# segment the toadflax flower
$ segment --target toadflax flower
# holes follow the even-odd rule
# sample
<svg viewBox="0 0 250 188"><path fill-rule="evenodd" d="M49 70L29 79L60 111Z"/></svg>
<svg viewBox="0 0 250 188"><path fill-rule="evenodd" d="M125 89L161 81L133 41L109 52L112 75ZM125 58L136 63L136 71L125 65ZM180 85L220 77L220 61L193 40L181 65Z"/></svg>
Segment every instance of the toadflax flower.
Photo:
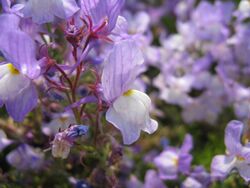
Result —
<svg viewBox="0 0 250 188"><path fill-rule="evenodd" d="M53 141L52 142L52 155L55 157L65 159L67 158L70 152L70 148L72 147L75 140L81 136L86 134L88 130L88 126L80 125L73 125L63 131L56 134Z"/></svg>
<svg viewBox="0 0 250 188"><path fill-rule="evenodd" d="M150 98L144 93L136 90L132 89L132 85L138 75L141 66L144 60L142 54L140 50L132 40L124 40L114 45L114 46L107 58L106 58L102 76L102 85L104 97L105 101L110 105L108 110L106 114L106 118L108 122L112 123L115 127L121 131L123 139L124 144L130 144L134 143L138 139L140 135L140 131L142 130L150 134L154 133L158 127L158 123L154 120L150 118L149 113L151 102Z"/></svg>
<svg viewBox="0 0 250 188"><path fill-rule="evenodd" d="M39 24L50 23L48 22L53 22L55 18L55 16L60 18L63 19L67 19L75 14L79 9L75 0L27 0L25 3L25 8L24 6L23 11L24 17L31 17L33 21L34 22Z"/></svg>
<svg viewBox="0 0 250 188"><path fill-rule="evenodd" d="M14 167L20 170L30 170L39 169L42 165L44 162L44 155L42 151L38 149L36 149L26 144L21 144L21 145L16 148L16 149L12 151L7 155L7 159L8 163L12 165Z"/></svg>
<svg viewBox="0 0 250 188"><path fill-rule="evenodd" d="M193 146L192 139L191 135L187 134L189 135L186 135L182 146L180 147L182 148L176 148L168 147L158 156L154 159L154 163L157 167L159 171L159 177L162 179L176 179L178 176L178 172L180 172L186 174L189 172L192 159L192 155L190 154L189 153Z"/></svg>
<svg viewBox="0 0 250 188"><path fill-rule="evenodd" d="M227 151L226 155L218 155L213 158L211 165L211 173L212 177L220 179L225 179L231 172L235 170L239 172L240 176L246 181L249 182L250 180L250 148L249 141L244 147L241 142L241 138L244 126L243 122L238 121L234 120L227 125L225 132L225 143L227 150Z"/></svg>
<svg viewBox="0 0 250 188"><path fill-rule="evenodd" d="M0 50L5 58L5 62L0 63L0 107L4 104L10 116L16 121L23 121L25 115L31 111L37 104L37 98L38 98L35 86L32 81L32 79L37 78L40 74L40 64L43 60L36 60L36 53L35 42L24 32L20 30L18 26L20 21L18 17L12 14L4 14L0 16L0 28L2 29L0 35Z"/></svg>

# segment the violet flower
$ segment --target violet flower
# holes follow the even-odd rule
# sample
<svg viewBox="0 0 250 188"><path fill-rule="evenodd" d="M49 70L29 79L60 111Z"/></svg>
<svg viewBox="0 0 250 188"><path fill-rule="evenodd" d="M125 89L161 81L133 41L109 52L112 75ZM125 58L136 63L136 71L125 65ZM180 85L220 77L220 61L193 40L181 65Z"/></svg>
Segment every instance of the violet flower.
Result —
<svg viewBox="0 0 250 188"><path fill-rule="evenodd" d="M20 170L38 169L42 166L43 162L43 158L44 156L42 152L26 144L23 144L19 146L19 147L12 151L7 155L7 159L8 163L12 165L14 167Z"/></svg>
<svg viewBox="0 0 250 188"><path fill-rule="evenodd" d="M163 184L165 183L161 180L156 171L152 170L148 170L146 173L145 178L145 182L143 188L167 188L167 186Z"/></svg>
<svg viewBox="0 0 250 188"><path fill-rule="evenodd" d="M23 121L25 115L31 111L37 104L37 98L38 98L35 86L32 81L32 79L37 78L40 74L41 70L40 65L43 61L43 59L38 61L36 58L36 49L35 42L25 33L20 30L18 26L20 20L16 15L10 14L2 14L0 17L0 26L2 30L0 34L0 50L3 54L7 62L0 64L0 99L5 106L10 116L11 116L17 121Z"/></svg>
<svg viewBox="0 0 250 188"><path fill-rule="evenodd" d="M243 134L244 125L243 123L239 121L234 120L230 122L229 122L226 128L225 133L225 142L226 148L227 150L226 155L216 155L213 159L211 165L211 173L212 177L220 179L224 179L233 171L238 171L240 175L245 181L249 182L250 180L250 147L249 143L243 146L241 142L242 132Z"/></svg>
<svg viewBox="0 0 250 188"><path fill-rule="evenodd" d="M190 154L189 153L193 146L192 138L190 134L186 135L183 143L181 147L182 148L176 148L168 147L158 156L154 159L154 163L157 167L159 171L159 176L160 178L165 180L172 179L177 179L179 171L180 172L184 174L190 173L189 172L192 159L192 155Z"/></svg>
<svg viewBox="0 0 250 188"><path fill-rule="evenodd" d="M182 184L182 188L205 188L209 187L209 186L211 182L211 178L209 173L207 172L206 171L203 166L196 166L193 171L185 180Z"/></svg>
<svg viewBox="0 0 250 188"><path fill-rule="evenodd" d="M106 114L106 119L122 132L123 140L124 144L131 144L135 142L139 138L141 130L151 134L157 130L158 124L156 121L150 118L149 113L151 102L150 98L146 94L136 90L132 89L132 85L138 75L142 64L144 60L142 54L140 50L133 41L129 40L125 40L115 44L113 48L108 56L105 61L102 77L102 83L104 99L109 105L109 108Z"/></svg>

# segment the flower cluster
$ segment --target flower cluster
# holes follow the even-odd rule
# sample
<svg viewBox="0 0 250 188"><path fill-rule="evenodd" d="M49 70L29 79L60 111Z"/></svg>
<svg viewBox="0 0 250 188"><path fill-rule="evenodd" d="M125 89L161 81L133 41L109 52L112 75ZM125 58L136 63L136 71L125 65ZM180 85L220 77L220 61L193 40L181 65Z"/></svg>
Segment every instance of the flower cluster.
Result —
<svg viewBox="0 0 250 188"><path fill-rule="evenodd" d="M6 183L6 187L18 185L21 178L23 186L30 186L30 181L36 187L72 186L79 187L114 187L163 188L170 187L199 188L216 187L221 180L228 186L250 181L250 150L248 125L250 109L250 89L249 85L250 61L250 43L248 39L250 32L250 0L237 1L183 0L158 0L154 1L108 0L1 0L0 14L0 182ZM225 129L226 155L217 155L225 150L221 138ZM35 176L32 180L29 173ZM181 146L179 140L184 140Z"/></svg>

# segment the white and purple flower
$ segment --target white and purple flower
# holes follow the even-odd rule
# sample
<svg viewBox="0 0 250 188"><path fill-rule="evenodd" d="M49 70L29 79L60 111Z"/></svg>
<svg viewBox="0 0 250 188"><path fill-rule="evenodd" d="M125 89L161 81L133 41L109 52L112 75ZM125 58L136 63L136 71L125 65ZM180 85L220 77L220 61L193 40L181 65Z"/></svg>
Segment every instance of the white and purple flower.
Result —
<svg viewBox="0 0 250 188"><path fill-rule="evenodd" d="M225 132L225 143L227 151L226 150L226 155L218 155L213 158L211 165L211 174L213 178L221 179L225 179L230 173L234 171L238 171L240 175L245 181L249 182L250 180L250 146L248 142L246 145L242 145L241 140L242 135L243 133L244 125L243 123L239 121L233 120L227 125Z"/></svg>
<svg viewBox="0 0 250 188"><path fill-rule="evenodd" d="M106 58L102 76L102 84L104 99L109 105L109 108L106 114L106 119L122 132L123 140L124 144L131 144L135 142L139 138L141 130L151 134L157 130L158 124L156 121L150 118L149 113L151 102L150 98L144 93L133 89L133 84L140 71L140 67L144 60L142 54L140 50L133 41L129 40L124 40L114 45L114 46L107 58Z"/></svg>
<svg viewBox="0 0 250 188"><path fill-rule="evenodd" d="M179 172L180 172L184 174L188 174L190 170L190 167L192 159L192 155L189 153L193 146L192 138L190 134L186 135L183 143L181 147L182 148L176 148L168 147L158 156L154 159L154 163L158 169L159 171L159 177L162 179L166 180L170 180L177 179L178 177Z"/></svg>

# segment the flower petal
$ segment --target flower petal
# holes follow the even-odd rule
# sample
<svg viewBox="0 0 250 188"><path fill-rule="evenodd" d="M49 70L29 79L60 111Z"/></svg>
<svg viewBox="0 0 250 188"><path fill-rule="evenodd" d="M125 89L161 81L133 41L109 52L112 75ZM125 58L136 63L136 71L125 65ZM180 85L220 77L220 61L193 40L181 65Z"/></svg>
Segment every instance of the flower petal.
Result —
<svg viewBox="0 0 250 188"><path fill-rule="evenodd" d="M138 139L140 135L140 131L143 130L150 134L156 131L158 124L155 120L150 119L149 114L150 104L151 102L149 97L145 94L139 91L135 90L131 90L129 95L125 95L117 98L109 109L106 114L106 119L122 132L124 144L131 144Z"/></svg>
<svg viewBox="0 0 250 188"><path fill-rule="evenodd" d="M178 164L179 166L179 171L185 174L189 173L191 164L193 158L191 154L186 154L180 153Z"/></svg>
<svg viewBox="0 0 250 188"><path fill-rule="evenodd" d="M106 33L108 33L112 31L112 30L115 26L118 16L120 13L120 11L125 1L126 0L82 0L80 1L81 9L82 13L83 13L82 17L86 17L86 15L90 17L91 18L94 25L95 26L100 26L104 21L104 19L107 19L108 23L106 30Z"/></svg>
<svg viewBox="0 0 250 188"><path fill-rule="evenodd" d="M16 67L22 74L27 75L30 79L37 78L40 74L40 68L39 64L40 62L36 60L36 56L35 42L25 33L20 31L12 30L14 31L9 31L4 33L2 37L2 35L0 35L0 50L4 55L4 57Z"/></svg>
<svg viewBox="0 0 250 188"><path fill-rule="evenodd" d="M242 132L244 127L243 123L239 121L234 120L230 122L229 123L226 128L225 133L225 144L230 154L237 154L239 153L242 146L241 141Z"/></svg>
<svg viewBox="0 0 250 188"><path fill-rule="evenodd" d="M5 103L6 107L7 110L9 114L15 121L19 122L23 121L23 120L27 113L29 113L37 104L38 97L37 94L35 87L32 82L30 85L26 88L21 91L16 97L10 99Z"/></svg>
<svg viewBox="0 0 250 188"><path fill-rule="evenodd" d="M5 101L15 97L17 95L25 88L27 88L30 83L30 80L21 74L17 73L11 73L11 69L15 71L13 66L10 64L3 64L5 65L0 65L0 98L4 104L5 102Z"/></svg>
<svg viewBox="0 0 250 188"><path fill-rule="evenodd" d="M55 15L63 19L69 18L70 17L74 15L72 14L74 14L80 9L77 5L76 1L74 0L54 0L53 9Z"/></svg>
<svg viewBox="0 0 250 188"><path fill-rule="evenodd" d="M145 183L143 188L166 188L166 185L165 187L164 183L159 177L156 171L152 170L148 170L145 176Z"/></svg>
<svg viewBox="0 0 250 188"><path fill-rule="evenodd" d="M232 170L235 166L236 160L236 158L232 156L229 157L229 156L222 155L218 155L214 157L211 164L211 173L212 177L213 177L221 179L225 179L226 177Z"/></svg>
<svg viewBox="0 0 250 188"><path fill-rule="evenodd" d="M250 180L250 167L248 163L244 162L240 163L237 165L237 168L241 177L247 182L249 182Z"/></svg>
<svg viewBox="0 0 250 188"><path fill-rule="evenodd" d="M182 184L182 188L204 188L202 184L198 181L195 179L191 177L190 177L186 178L186 179Z"/></svg>
<svg viewBox="0 0 250 188"><path fill-rule="evenodd" d="M42 0L44 1L36 0L28 0L25 5L23 12L25 17L32 17L33 22L40 24L48 23L54 21L54 16L57 16L63 19L66 19L70 17L79 10L79 8L76 3L75 0Z"/></svg>
<svg viewBox="0 0 250 188"><path fill-rule="evenodd" d="M189 134L187 134L184 139L183 143L181 147L181 153L188 153L191 149L192 151L193 145L193 140L191 135Z"/></svg>
<svg viewBox="0 0 250 188"><path fill-rule="evenodd" d="M128 90L131 86L135 79L138 75L139 67L143 63L144 59L141 51L132 40L126 40L115 44L115 45L106 59L103 71L102 78L102 84L104 96L107 101L111 102Z"/></svg>

